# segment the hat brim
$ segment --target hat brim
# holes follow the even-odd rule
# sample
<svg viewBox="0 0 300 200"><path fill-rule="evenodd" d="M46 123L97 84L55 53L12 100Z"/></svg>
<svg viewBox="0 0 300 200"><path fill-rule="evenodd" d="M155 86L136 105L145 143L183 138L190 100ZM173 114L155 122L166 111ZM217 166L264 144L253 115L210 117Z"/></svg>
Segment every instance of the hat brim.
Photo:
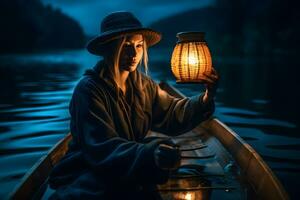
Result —
<svg viewBox="0 0 300 200"><path fill-rule="evenodd" d="M102 33L104 34L99 35L88 42L87 47L86 47L89 52L96 55L102 55L105 51L105 44L110 41L121 37L125 35L126 34L142 34L146 43L148 47L152 46L158 43L161 39L161 33L160 33L149 28L126 28L121 29L118 29L113 31L107 32Z"/></svg>

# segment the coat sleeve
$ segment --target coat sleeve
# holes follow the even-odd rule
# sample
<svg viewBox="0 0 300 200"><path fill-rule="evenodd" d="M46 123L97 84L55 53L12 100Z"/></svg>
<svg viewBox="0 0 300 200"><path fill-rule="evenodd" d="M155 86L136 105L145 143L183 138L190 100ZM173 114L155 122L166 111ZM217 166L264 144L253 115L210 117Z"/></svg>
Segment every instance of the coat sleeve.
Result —
<svg viewBox="0 0 300 200"><path fill-rule="evenodd" d="M154 100L152 109L153 115L153 119L152 130L164 133L172 136L181 134L195 128L198 124L207 119L213 114L215 107L213 100L205 104L202 100L203 98L203 94L194 96L189 98L188 97L182 98L176 98L170 95L165 91L161 89L159 85L153 82L154 92Z"/></svg>
<svg viewBox="0 0 300 200"><path fill-rule="evenodd" d="M93 170L108 182L112 183L116 182L120 183L124 182L151 183L159 183L167 180L168 173L156 167L154 160L153 152L159 142L157 141L145 144L139 143L121 138L115 128L111 115L110 115L105 102L105 94L102 92L92 84L84 83L77 87L74 92L70 106L71 118L72 116L71 124L73 137L79 144L83 154L84 159ZM152 173L152 177L148 175Z"/></svg>

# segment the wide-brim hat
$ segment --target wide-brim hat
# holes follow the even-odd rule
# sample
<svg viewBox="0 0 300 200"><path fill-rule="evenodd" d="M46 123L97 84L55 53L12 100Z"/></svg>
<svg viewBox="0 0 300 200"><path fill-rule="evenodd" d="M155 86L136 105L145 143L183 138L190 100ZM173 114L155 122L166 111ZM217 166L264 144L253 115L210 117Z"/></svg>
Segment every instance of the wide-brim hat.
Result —
<svg viewBox="0 0 300 200"><path fill-rule="evenodd" d="M107 50L105 46L108 42L121 37L127 34L142 34L146 43L148 47L152 46L157 43L161 40L161 33L158 32L150 28L143 27L141 23L132 13L124 11L120 11L118 12L114 12L106 16L102 21L100 28L100 34L96 37L89 41L87 45L87 50L91 53L97 55L102 55Z"/></svg>

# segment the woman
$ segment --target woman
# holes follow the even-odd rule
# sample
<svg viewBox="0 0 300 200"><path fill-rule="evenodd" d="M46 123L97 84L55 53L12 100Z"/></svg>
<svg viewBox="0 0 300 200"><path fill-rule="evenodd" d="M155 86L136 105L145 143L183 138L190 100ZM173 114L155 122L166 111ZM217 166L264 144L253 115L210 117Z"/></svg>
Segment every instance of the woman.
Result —
<svg viewBox="0 0 300 200"><path fill-rule="evenodd" d="M130 12L115 12L104 18L101 25L101 34L90 42L87 47L90 53L103 56L102 60L92 69L87 71L76 87L70 104L72 141L69 146L68 152L53 170L50 177L50 186L57 191L50 198L55 199L116 199L120 198L153 199L157 198L150 188L156 185L167 181L170 170L176 169L180 162L180 153L178 149L170 140L156 138L144 139L149 130L157 131L171 135L177 135L193 128L202 121L208 118L214 112L214 104L213 100L216 90L218 76L214 73L207 75L206 83L207 87L205 94L189 98L180 99L172 97L160 89L158 85L147 76L147 48L159 42L161 35L152 29L142 27L141 23ZM145 74L136 69L143 63Z"/></svg>

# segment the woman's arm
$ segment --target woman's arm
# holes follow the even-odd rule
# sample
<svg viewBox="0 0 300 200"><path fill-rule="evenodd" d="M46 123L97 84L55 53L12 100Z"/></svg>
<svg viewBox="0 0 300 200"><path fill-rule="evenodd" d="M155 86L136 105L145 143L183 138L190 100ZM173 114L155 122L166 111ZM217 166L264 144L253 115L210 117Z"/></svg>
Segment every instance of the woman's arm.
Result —
<svg viewBox="0 0 300 200"><path fill-rule="evenodd" d="M177 135L183 133L192 129L198 125L201 122L209 118L213 114L215 107L213 99L215 95L217 87L218 77L214 69L212 74L207 74L205 80L206 89L205 93L200 95L194 96L190 98L176 98L170 95L159 87L156 83L155 86L155 95L153 107L153 125L152 129L169 135Z"/></svg>
<svg viewBox="0 0 300 200"><path fill-rule="evenodd" d="M210 101L205 103L203 101L203 94L194 96L190 98L176 98L168 94L157 86L157 93L153 107L153 119L152 130L164 133L168 135L178 135L185 132L189 131L195 127L201 122L207 119L211 116L214 111L214 101Z"/></svg>

